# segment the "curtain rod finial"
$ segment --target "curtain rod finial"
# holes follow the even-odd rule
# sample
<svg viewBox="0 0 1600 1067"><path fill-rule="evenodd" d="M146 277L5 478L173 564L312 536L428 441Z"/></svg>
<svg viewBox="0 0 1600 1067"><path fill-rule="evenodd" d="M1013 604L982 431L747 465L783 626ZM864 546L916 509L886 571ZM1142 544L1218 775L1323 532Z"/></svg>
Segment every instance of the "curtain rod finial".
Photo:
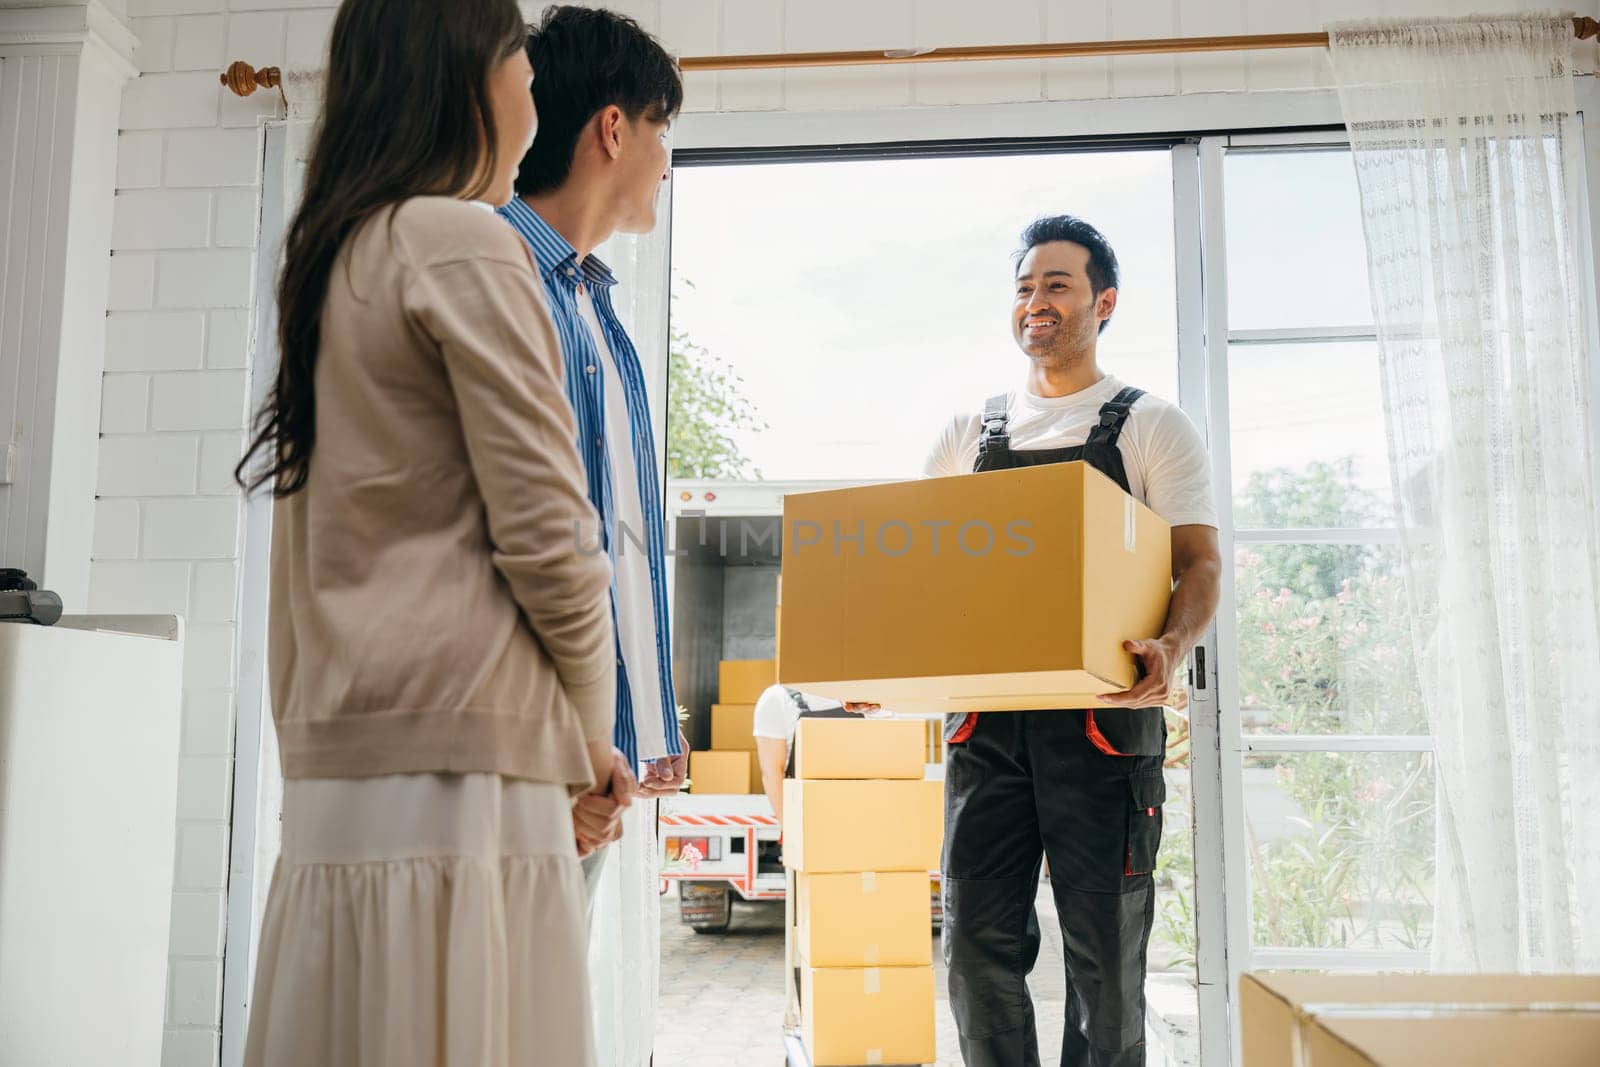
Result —
<svg viewBox="0 0 1600 1067"><path fill-rule="evenodd" d="M243 97L251 95L258 88L272 88L280 85L280 68L273 66L265 67L257 70L248 63L241 61L234 61L220 77L220 83L238 96Z"/></svg>

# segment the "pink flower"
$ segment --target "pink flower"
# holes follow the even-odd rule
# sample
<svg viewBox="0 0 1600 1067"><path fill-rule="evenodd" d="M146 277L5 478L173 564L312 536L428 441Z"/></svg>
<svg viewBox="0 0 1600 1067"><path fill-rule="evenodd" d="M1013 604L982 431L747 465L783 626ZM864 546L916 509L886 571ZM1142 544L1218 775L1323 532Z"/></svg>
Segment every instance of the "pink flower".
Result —
<svg viewBox="0 0 1600 1067"><path fill-rule="evenodd" d="M1360 802L1367 803L1381 802L1393 793L1393 785L1385 780L1373 780L1364 783L1353 792L1353 797Z"/></svg>

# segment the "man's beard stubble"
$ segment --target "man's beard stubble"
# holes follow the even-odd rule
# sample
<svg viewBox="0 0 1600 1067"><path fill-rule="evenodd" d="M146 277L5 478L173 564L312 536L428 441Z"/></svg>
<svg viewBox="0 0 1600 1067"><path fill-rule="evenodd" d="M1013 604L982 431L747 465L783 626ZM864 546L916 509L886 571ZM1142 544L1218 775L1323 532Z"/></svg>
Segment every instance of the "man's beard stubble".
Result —
<svg viewBox="0 0 1600 1067"><path fill-rule="evenodd" d="M1085 321L1093 319L1092 308L1073 312L1049 339L1041 342L1024 342L1024 351L1034 363L1048 370L1060 372L1070 370L1091 355L1099 321Z"/></svg>

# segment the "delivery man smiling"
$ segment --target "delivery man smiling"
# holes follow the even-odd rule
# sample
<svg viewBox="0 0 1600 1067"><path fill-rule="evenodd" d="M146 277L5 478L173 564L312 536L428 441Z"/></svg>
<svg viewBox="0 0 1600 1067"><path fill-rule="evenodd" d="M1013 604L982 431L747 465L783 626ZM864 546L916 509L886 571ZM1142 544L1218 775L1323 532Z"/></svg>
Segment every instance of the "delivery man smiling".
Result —
<svg viewBox="0 0 1600 1067"><path fill-rule="evenodd" d="M1116 707L1095 711L995 712L947 716L943 949L949 977L949 997L967 1067L1033 1067L1041 1062L1027 982L1041 943L1034 907L1042 858L1047 856L1066 958L1066 1021L1060 1064L1081 1067L1142 1065L1145 957L1154 911L1153 871L1161 829L1164 704L1172 676L1209 625L1218 604L1220 561L1208 460L1196 429L1178 407L1124 385L1097 365L1097 341L1117 306L1118 265L1113 250L1097 229L1069 215L1038 219L1025 230L1014 274L1013 336L1030 364L1025 390L990 398L981 414L959 416L947 425L926 463L926 475L945 476L1075 460L1090 463L1171 523L1174 590L1164 631L1154 640L1128 640L1124 646L1140 661L1141 677L1130 691L1104 698Z"/></svg>

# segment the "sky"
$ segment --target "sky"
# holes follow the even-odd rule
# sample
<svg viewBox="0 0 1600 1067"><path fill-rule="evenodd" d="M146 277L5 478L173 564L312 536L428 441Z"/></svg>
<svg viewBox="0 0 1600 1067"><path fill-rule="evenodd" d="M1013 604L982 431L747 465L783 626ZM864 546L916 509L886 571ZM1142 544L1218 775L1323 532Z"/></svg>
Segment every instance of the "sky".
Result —
<svg viewBox="0 0 1600 1067"><path fill-rule="evenodd" d="M1100 366L1131 383L1176 400L1176 293L1171 156L1165 149L1016 156L677 167L673 183L674 327L732 365L769 428L738 437L765 479L914 478L944 423L998 391L1021 386L1027 363L1010 336L1012 257L1024 225L1041 214L1075 213L1102 229L1117 252L1123 275L1117 312L1100 341ZM1230 154L1225 172L1230 329L1361 325L1370 320L1354 175L1345 152ZM1255 469L1355 455L1361 482L1381 493L1387 486L1375 347L1369 341L1332 344L1234 345L1230 351L1231 453L1236 487Z"/></svg>

